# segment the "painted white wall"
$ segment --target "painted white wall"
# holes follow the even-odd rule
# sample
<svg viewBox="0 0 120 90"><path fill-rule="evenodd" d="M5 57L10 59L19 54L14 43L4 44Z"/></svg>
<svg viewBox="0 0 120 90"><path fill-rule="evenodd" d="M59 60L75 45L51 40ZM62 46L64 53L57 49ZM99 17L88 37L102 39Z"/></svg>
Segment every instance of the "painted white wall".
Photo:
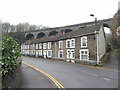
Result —
<svg viewBox="0 0 120 90"><path fill-rule="evenodd" d="M106 48L105 39L103 26L100 27L102 28L100 28L98 37L99 39L99 50L100 58L105 54L106 50Z"/></svg>

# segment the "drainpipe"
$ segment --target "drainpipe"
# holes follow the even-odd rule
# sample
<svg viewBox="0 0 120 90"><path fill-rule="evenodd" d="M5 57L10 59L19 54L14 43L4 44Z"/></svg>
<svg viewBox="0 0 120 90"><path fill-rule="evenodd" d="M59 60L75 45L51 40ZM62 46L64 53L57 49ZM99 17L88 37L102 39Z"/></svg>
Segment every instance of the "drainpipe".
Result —
<svg viewBox="0 0 120 90"><path fill-rule="evenodd" d="M97 28L97 18L92 14L90 14L90 16L95 17L95 28L96 34L95 32L96 36L96 40L97 48L96 46L97 50L97 64L99 64L100 60L99 45L99 30Z"/></svg>
<svg viewBox="0 0 120 90"><path fill-rule="evenodd" d="M97 18L95 18L95 23L96 35L97 43L96 41L97 45L97 65L98 65L100 61L100 57L99 48L99 31L97 27Z"/></svg>

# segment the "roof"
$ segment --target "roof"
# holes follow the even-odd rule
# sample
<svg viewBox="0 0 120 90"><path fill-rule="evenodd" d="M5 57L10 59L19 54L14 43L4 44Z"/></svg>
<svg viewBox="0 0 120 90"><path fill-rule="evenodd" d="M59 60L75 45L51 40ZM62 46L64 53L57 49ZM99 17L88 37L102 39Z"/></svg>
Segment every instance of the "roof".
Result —
<svg viewBox="0 0 120 90"><path fill-rule="evenodd" d="M74 32L67 33L60 38L61 39L65 39L70 38L77 37L90 34L94 34L96 30L95 25L91 25L93 26L79 28L77 31L72 31ZM100 29L101 24L99 24L98 26L97 24L97 28Z"/></svg>
<svg viewBox="0 0 120 90"><path fill-rule="evenodd" d="M91 25L93 26L83 27L78 29L78 30L66 33L67 34L60 35L58 34L54 36L45 37L33 40L30 41L31 44L36 43L41 43L48 42L52 42L66 39L77 37L83 36L84 35L95 34L96 29L95 26L96 25ZM98 30L100 30L101 24L98 24L97 27ZM29 44L29 42L24 43L27 44Z"/></svg>
<svg viewBox="0 0 120 90"><path fill-rule="evenodd" d="M69 25L57 27L50 28L44 29L40 29L32 31L26 31L26 33L33 32L44 31L57 29L63 28L74 27L81 26L90 25L96 23L93 21L90 22L80 23L79 24ZM106 19L98 20L98 23L102 22L100 21L104 22L108 21L112 18L110 18Z"/></svg>

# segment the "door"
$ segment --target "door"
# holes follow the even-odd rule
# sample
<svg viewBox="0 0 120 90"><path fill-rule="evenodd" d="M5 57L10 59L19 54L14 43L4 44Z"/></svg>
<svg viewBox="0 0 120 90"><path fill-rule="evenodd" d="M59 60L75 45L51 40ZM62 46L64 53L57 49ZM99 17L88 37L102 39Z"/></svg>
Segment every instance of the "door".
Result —
<svg viewBox="0 0 120 90"><path fill-rule="evenodd" d="M46 50L44 50L43 53L44 58L46 58Z"/></svg>

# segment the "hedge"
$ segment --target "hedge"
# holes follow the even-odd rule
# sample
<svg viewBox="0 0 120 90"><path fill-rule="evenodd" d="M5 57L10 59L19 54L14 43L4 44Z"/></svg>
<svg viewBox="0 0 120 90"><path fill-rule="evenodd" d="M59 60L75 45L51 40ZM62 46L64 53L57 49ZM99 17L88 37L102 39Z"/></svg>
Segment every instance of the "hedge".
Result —
<svg viewBox="0 0 120 90"><path fill-rule="evenodd" d="M0 70L1 76L5 75L3 76L7 75L5 74L14 75L14 72L16 68L20 66L18 59L17 61L18 56L19 58L21 54L20 53L20 48L19 50L18 45L16 41L16 40L10 37L4 36L2 39L2 62L1 60L0 64L2 67L1 72Z"/></svg>

